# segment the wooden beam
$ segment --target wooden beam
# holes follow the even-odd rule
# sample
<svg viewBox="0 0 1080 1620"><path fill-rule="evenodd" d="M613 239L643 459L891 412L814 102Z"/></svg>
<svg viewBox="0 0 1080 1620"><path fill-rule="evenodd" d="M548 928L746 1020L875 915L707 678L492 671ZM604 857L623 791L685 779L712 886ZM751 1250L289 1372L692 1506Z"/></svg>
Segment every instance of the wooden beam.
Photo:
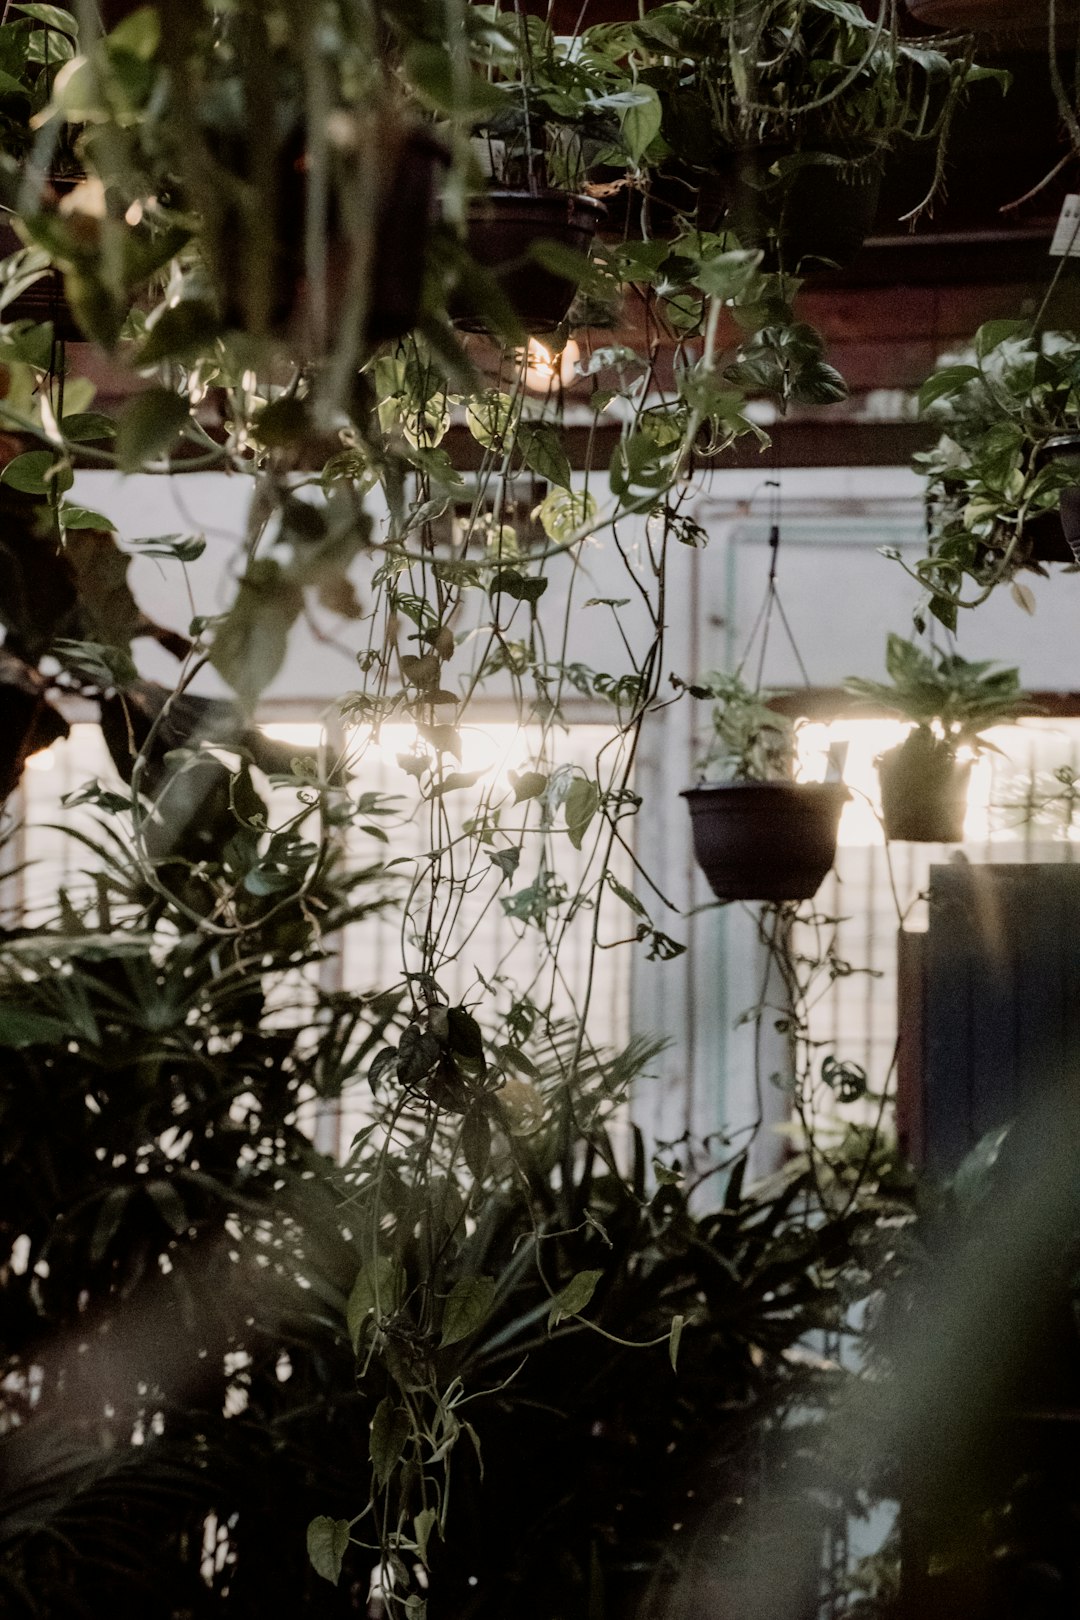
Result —
<svg viewBox="0 0 1080 1620"><path fill-rule="evenodd" d="M842 418L828 420L824 416L780 421L767 426L772 445L764 450L748 434L720 455L700 464L718 468L887 467L908 465L914 453L931 447L938 431L924 423L909 421L854 421ZM565 427L562 440L573 469L607 467L620 435L616 424L601 423L594 429L580 423ZM482 464L484 452L464 426L454 425L444 443L454 465L461 471L476 471Z"/></svg>

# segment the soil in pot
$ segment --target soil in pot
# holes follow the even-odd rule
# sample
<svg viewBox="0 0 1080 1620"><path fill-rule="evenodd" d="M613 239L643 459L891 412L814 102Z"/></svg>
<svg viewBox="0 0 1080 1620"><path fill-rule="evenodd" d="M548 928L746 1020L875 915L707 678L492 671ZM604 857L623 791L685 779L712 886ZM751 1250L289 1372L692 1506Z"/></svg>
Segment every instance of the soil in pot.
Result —
<svg viewBox="0 0 1080 1620"><path fill-rule="evenodd" d="M878 761L883 823L888 840L940 843L962 842L972 762L958 763L952 747L922 727L916 727L901 744L883 754Z"/></svg>
<svg viewBox="0 0 1080 1620"><path fill-rule="evenodd" d="M843 783L756 783L704 784L683 791L690 808L695 855L716 896L722 900L795 901L813 898L834 862L840 814L849 794Z"/></svg>
<svg viewBox="0 0 1080 1620"><path fill-rule="evenodd" d="M604 209L594 198L550 191L532 192L494 189L470 201L467 232L467 250L480 267L492 274L529 333L551 331L566 318L577 290L576 282L541 265L531 254L536 243L550 240L583 256L588 252ZM454 301L450 309L456 326L467 331L487 331L487 323L461 301Z"/></svg>

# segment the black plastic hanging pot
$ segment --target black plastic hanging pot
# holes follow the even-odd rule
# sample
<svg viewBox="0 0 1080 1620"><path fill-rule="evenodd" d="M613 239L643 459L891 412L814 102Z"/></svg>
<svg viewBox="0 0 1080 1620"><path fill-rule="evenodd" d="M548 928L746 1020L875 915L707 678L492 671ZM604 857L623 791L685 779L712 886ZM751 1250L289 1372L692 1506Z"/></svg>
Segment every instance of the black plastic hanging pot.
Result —
<svg viewBox="0 0 1080 1620"><path fill-rule="evenodd" d="M953 746L922 727L916 727L902 743L880 756L878 766L885 837L892 841L955 843L963 840L972 762L957 762Z"/></svg>
<svg viewBox="0 0 1080 1620"><path fill-rule="evenodd" d="M1080 564L1080 434L1063 434L1048 440L1039 453L1037 465L1043 466L1050 462L1061 462L1076 473L1077 486L1061 489L1058 509L1035 514L1025 525L1025 535L1031 541L1033 560L1043 563Z"/></svg>
<svg viewBox="0 0 1080 1620"><path fill-rule="evenodd" d="M76 320L66 297L63 273L55 268L49 268L42 275L7 304L0 317L6 322L31 321L36 324L52 321L56 339L68 342L86 342L86 337ZM9 224L0 223L0 258L6 258L24 248L26 244Z"/></svg>
<svg viewBox="0 0 1080 1620"><path fill-rule="evenodd" d="M566 318L578 287L574 280L542 265L532 254L537 242L554 242L583 256L588 252L605 208L592 197L549 191L533 192L495 189L469 201L466 249L479 266L493 275L526 330L531 333L551 331ZM489 324L459 300L451 308L454 324L466 331L486 331Z"/></svg>
<svg viewBox="0 0 1080 1620"><path fill-rule="evenodd" d="M431 234L440 212L440 181L450 158L446 150L422 125L409 130L396 142L387 141L383 161L389 170L375 218L365 338L371 345L404 337L417 320ZM252 276L263 295L254 304L268 306L255 327L285 338L303 333L307 289L303 223L307 207L307 154L301 129L278 154L273 199L276 250L268 266L256 265ZM330 194L325 223L327 265L325 294L331 322L346 300L353 252L343 229L337 196ZM249 328L249 300L234 277L224 311L226 323L243 331ZM223 231L223 250L234 263L244 263L246 230L238 214ZM219 142L215 154L225 167L240 173L247 158L242 144Z"/></svg>
<svg viewBox="0 0 1080 1620"><path fill-rule="evenodd" d="M689 805L696 858L718 899L780 902L812 899L834 863L840 813L850 793L842 783L753 782L728 784L704 783L683 791Z"/></svg>
<svg viewBox="0 0 1080 1620"><path fill-rule="evenodd" d="M56 268L48 268L42 275L7 304L0 317L6 322L29 320L36 324L52 321L56 340L66 342L86 342L86 335L78 323L66 296L63 272ZM7 258L27 245L9 221L0 215L0 258ZM54 201L71 193L85 179L83 175L50 176L46 194Z"/></svg>
<svg viewBox="0 0 1080 1620"><path fill-rule="evenodd" d="M710 230L722 222L730 226L745 247L764 250L763 269L800 273L845 266L854 258L873 229L879 203L882 175L881 164L867 157L846 163L839 154L820 153L820 161L808 161L781 174L772 173L775 165L796 155L779 146L748 147L722 155L702 179L698 213L698 224Z"/></svg>

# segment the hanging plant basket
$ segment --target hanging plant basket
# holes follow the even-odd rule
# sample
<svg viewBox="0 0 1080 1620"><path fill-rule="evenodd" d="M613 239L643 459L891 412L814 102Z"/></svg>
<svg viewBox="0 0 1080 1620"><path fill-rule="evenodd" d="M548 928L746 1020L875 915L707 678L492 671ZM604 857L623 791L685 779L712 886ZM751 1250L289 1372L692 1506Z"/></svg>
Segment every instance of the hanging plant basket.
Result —
<svg viewBox="0 0 1080 1620"><path fill-rule="evenodd" d="M963 840L972 762L958 762L953 747L922 727L915 728L902 743L880 756L878 763L884 831L888 840L933 843L955 843Z"/></svg>
<svg viewBox="0 0 1080 1620"><path fill-rule="evenodd" d="M536 192L493 189L469 202L467 248L476 263L494 276L528 333L549 332L565 320L577 290L577 282L537 262L532 253L539 242L552 242L582 255L587 254L605 209L595 198L552 191ZM455 325L466 331L486 331L487 322L460 307L452 309Z"/></svg>
<svg viewBox="0 0 1080 1620"><path fill-rule="evenodd" d="M715 894L720 900L795 901L813 898L834 862L840 813L850 793L842 783L753 782L728 784L705 783L683 791L690 807L695 855Z"/></svg>
<svg viewBox="0 0 1080 1620"><path fill-rule="evenodd" d="M29 320L35 323L52 322L56 339L65 342L86 342L87 338L76 318L66 296L63 272L55 268L50 268L6 305L1 318L6 322ZM5 258L25 248L26 244L6 217L0 216L0 258ZM69 194L86 178L83 174L51 176L45 195L53 202Z"/></svg>
<svg viewBox="0 0 1080 1620"><path fill-rule="evenodd" d="M708 176L702 176L698 216L700 226L711 230L726 222L746 247L765 250L764 268L794 272L845 266L854 258L873 229L878 207L882 177L881 164L868 158L853 164L837 161L808 162L780 176L772 172L776 164L794 155L786 148L768 145L733 151L721 158Z"/></svg>
<svg viewBox="0 0 1080 1620"><path fill-rule="evenodd" d="M1028 31L1047 27L1050 0L907 0L908 13L922 27L967 31L991 31L1022 27ZM1077 0L1057 0L1057 19L1059 24L1077 19Z"/></svg>
<svg viewBox="0 0 1080 1620"><path fill-rule="evenodd" d="M31 321L35 323L52 322L56 339L68 342L85 342L86 338L66 298L63 273L51 267L6 305L0 317L4 322ZM11 225L0 222L0 258L6 258L24 248L25 244Z"/></svg>
<svg viewBox="0 0 1080 1620"><path fill-rule="evenodd" d="M1058 509L1038 513L1026 523L1025 531L1032 544L1032 555L1035 561L1042 563L1080 564L1080 435L1068 434L1055 437L1043 446L1039 460L1042 465L1049 461L1061 461L1076 472L1078 486L1062 489Z"/></svg>
<svg viewBox="0 0 1080 1620"><path fill-rule="evenodd" d="M450 159L444 147L422 126L408 130L397 140L386 139L385 160L392 170L376 214L365 337L370 345L398 339L410 331L418 315L430 238L439 210L439 181ZM307 205L307 157L301 137L280 152L273 197L276 249L268 270L255 267L260 280L269 275L267 316L253 326L303 345L311 294L306 277L303 227ZM331 328L347 297L353 252L343 231L336 199L332 197L326 220L326 304ZM226 225L217 257L224 263L243 263L247 252L245 228L238 217ZM245 331L251 327L247 299L234 279L223 311L228 325ZM238 167L241 154L221 147L226 167Z"/></svg>

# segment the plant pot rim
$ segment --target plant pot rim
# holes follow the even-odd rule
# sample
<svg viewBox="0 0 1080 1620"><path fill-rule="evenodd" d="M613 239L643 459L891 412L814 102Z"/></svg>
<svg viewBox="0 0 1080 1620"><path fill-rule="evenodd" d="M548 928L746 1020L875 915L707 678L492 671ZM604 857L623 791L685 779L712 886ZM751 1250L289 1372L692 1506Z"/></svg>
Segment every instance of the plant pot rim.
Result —
<svg viewBox="0 0 1080 1620"><path fill-rule="evenodd" d="M493 187L483 192L478 192L469 199L470 212L480 212L488 201L496 205L495 211L504 215L509 209L502 205L513 205L531 213L567 213L571 208L590 213L598 220L608 212L601 201L587 194L547 189L536 191L515 188Z"/></svg>
<svg viewBox="0 0 1080 1620"><path fill-rule="evenodd" d="M715 794L735 794L749 797L758 795L764 792L778 792L789 796L793 790L803 795L834 797L847 801L852 795L844 782L777 781L726 782L704 781L679 791L681 796L690 798Z"/></svg>
<svg viewBox="0 0 1080 1620"><path fill-rule="evenodd" d="M1055 435L1046 441L1041 448L1041 455L1051 454L1066 449L1080 451L1080 429L1073 431L1068 431Z"/></svg>
<svg viewBox="0 0 1080 1620"><path fill-rule="evenodd" d="M884 758L909 746L912 739L918 736L921 732L929 736L935 751L949 753L955 758L962 747L970 747L974 756L979 751L973 742L963 740L940 737L926 727L916 722L906 736L897 743L882 751L876 758Z"/></svg>

